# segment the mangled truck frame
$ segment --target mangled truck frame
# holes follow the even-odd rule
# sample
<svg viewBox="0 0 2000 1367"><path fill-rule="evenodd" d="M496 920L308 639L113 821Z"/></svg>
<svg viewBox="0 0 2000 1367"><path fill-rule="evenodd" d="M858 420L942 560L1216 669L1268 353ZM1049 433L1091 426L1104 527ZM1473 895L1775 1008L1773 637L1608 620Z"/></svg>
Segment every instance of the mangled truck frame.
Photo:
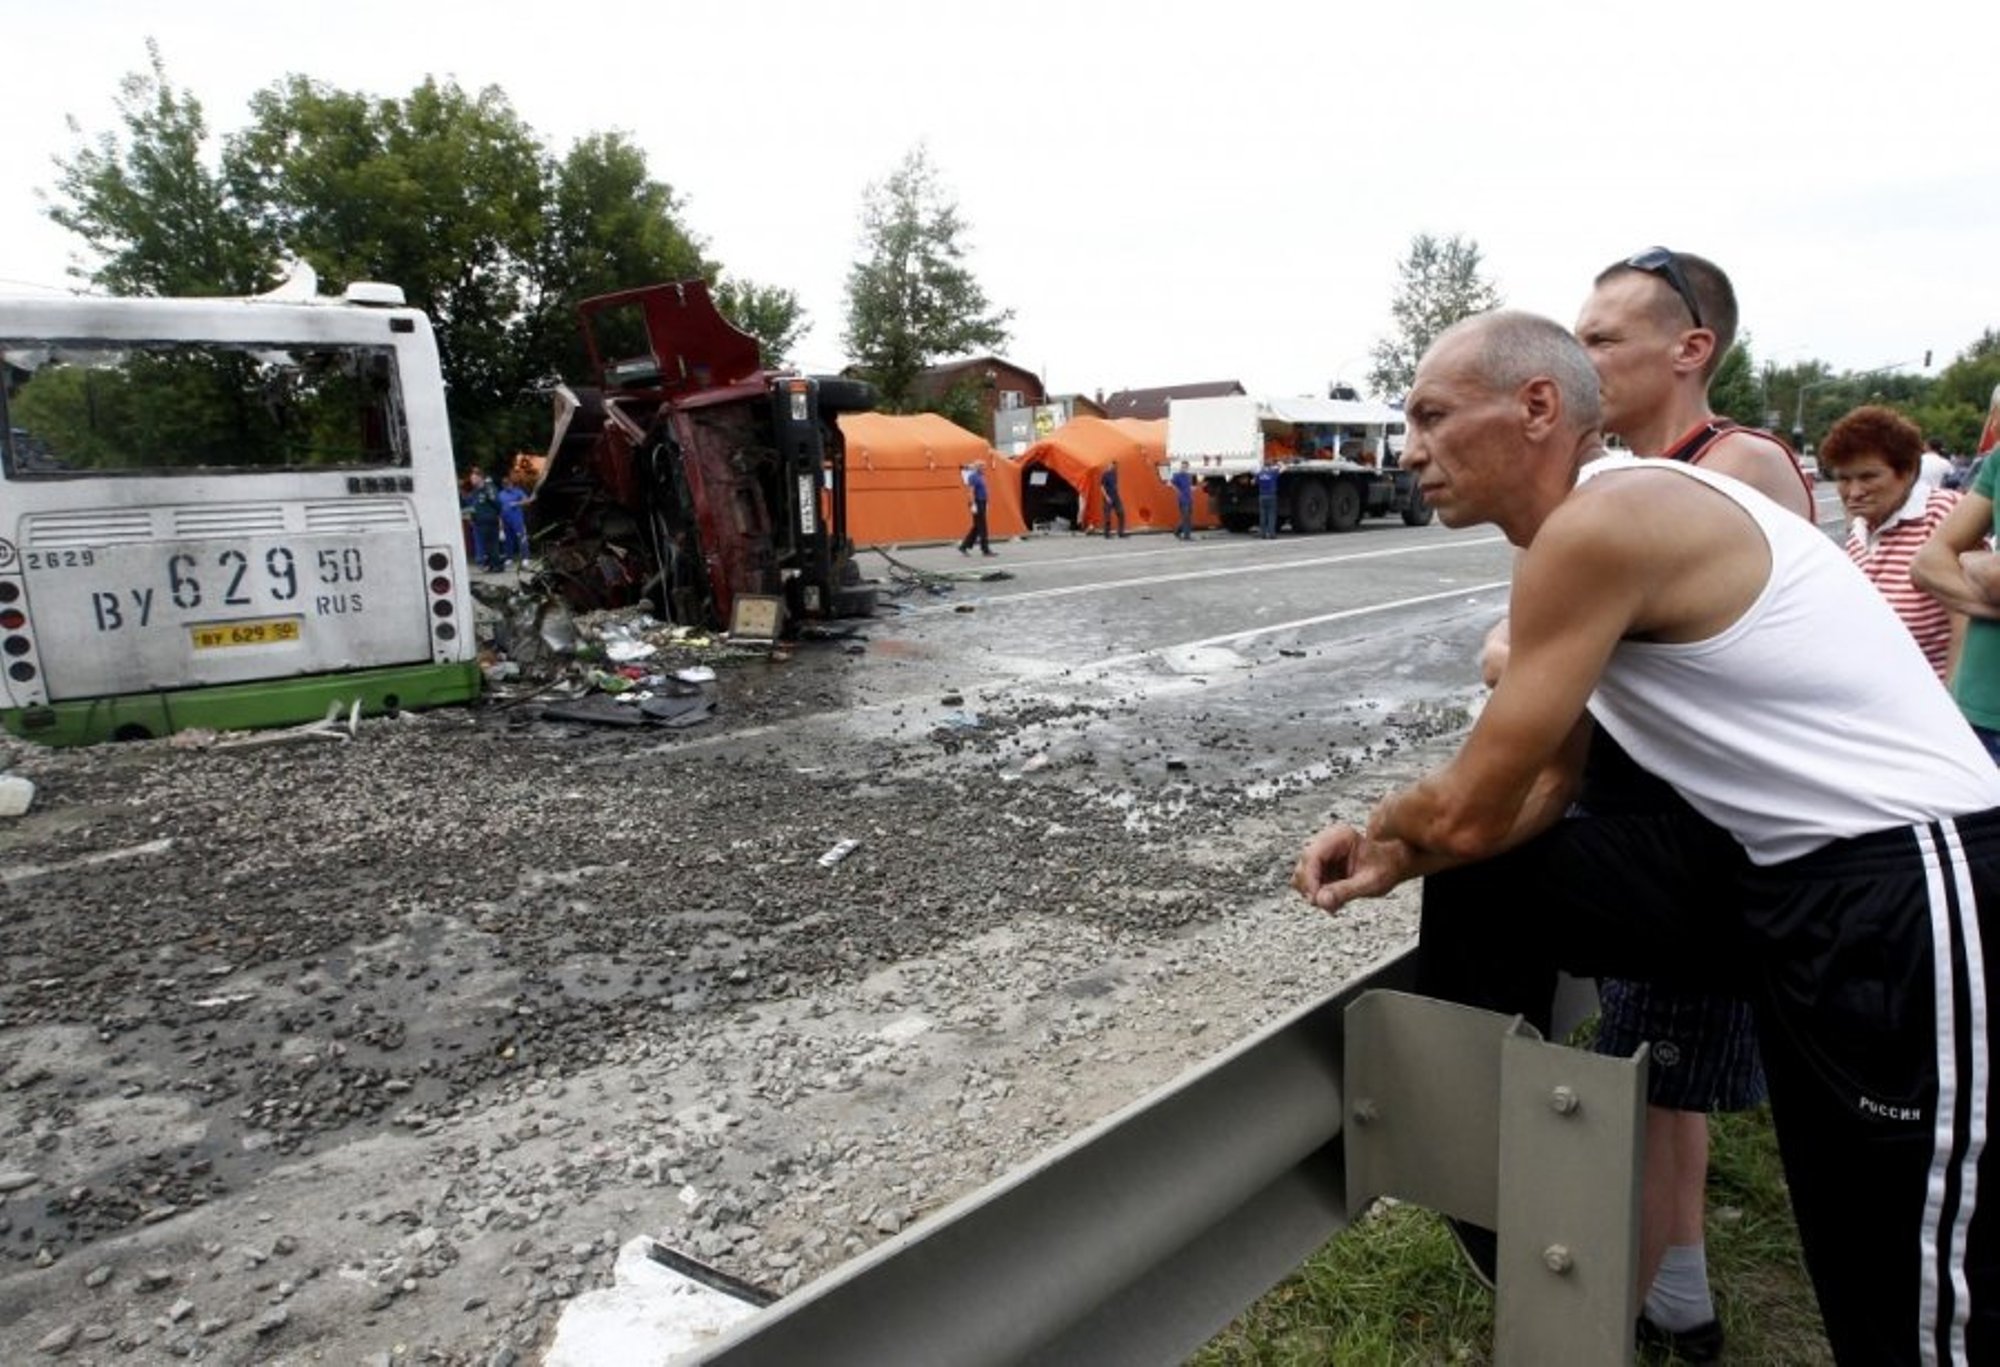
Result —
<svg viewBox="0 0 2000 1367"><path fill-rule="evenodd" d="M781 603L786 621L869 614L877 594L860 579L847 529L845 447L836 416L873 407L869 386L849 379L766 371L755 340L723 320L701 281L640 288L590 299L579 306L595 387L557 386L555 430L534 500L536 539L556 587L574 607L624 606L647 598L673 623L734 628L750 608Z"/></svg>

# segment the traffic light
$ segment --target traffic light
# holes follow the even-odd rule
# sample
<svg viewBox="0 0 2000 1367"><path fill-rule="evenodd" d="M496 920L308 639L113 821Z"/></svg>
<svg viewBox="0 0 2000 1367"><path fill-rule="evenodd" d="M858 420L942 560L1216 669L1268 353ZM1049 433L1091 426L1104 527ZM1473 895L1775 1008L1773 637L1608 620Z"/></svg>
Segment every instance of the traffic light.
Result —
<svg viewBox="0 0 2000 1367"><path fill-rule="evenodd" d="M1932 360L1932 351L1928 349L1924 352L1923 361L1923 368L1928 370L1931 366Z"/></svg>

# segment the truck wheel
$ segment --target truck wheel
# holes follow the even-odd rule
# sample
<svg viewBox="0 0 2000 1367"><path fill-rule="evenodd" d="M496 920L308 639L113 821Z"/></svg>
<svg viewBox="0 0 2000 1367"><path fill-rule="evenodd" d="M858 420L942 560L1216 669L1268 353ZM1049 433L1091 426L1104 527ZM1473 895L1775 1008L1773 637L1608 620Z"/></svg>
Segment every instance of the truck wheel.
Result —
<svg viewBox="0 0 2000 1367"><path fill-rule="evenodd" d="M1413 483L1408 492L1408 498L1402 513L1402 518L1406 525L1414 527L1427 525L1434 520L1434 512L1426 502L1420 490Z"/></svg>
<svg viewBox="0 0 2000 1367"><path fill-rule="evenodd" d="M838 376L821 376L816 378L821 413L830 416L842 413L871 411L875 408L876 397L873 387L865 382Z"/></svg>
<svg viewBox="0 0 2000 1367"><path fill-rule="evenodd" d="M837 588L832 595L832 615L837 618L871 617L875 614L878 604L878 591L874 585Z"/></svg>
<svg viewBox="0 0 2000 1367"><path fill-rule="evenodd" d="M1326 482L1318 478L1308 478L1300 483L1293 503L1292 522L1295 529L1301 533L1314 534L1327 531L1330 499Z"/></svg>
<svg viewBox="0 0 2000 1367"><path fill-rule="evenodd" d="M1351 480L1336 481L1332 488L1328 523L1335 532L1346 532L1354 529L1362 519L1362 491Z"/></svg>

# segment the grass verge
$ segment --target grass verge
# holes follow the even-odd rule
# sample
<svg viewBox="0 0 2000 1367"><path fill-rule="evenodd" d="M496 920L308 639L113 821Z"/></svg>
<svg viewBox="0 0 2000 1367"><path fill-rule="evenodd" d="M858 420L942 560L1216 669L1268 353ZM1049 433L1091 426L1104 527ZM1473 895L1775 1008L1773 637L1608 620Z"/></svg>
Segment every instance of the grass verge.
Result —
<svg viewBox="0 0 2000 1367"><path fill-rule="evenodd" d="M1437 1217L1413 1206L1382 1205L1250 1308L1190 1361L1196 1367L1318 1367L1322 1364L1392 1367L1487 1363L1491 1357L1492 1298L1460 1264L1455 1245ZM1800 1255L1767 1108L1713 1119L1707 1245L1710 1277L1727 1335L1726 1361L1733 1367L1827 1367L1832 1362ZM1648 1363L1672 1363L1671 1357L1653 1356Z"/></svg>

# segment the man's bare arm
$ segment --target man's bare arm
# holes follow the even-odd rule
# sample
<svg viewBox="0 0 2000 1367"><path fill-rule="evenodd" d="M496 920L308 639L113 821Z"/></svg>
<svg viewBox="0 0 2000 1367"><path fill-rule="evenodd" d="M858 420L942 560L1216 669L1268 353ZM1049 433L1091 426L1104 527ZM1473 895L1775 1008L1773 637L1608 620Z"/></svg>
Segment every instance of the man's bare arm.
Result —
<svg viewBox="0 0 2000 1367"><path fill-rule="evenodd" d="M1962 553L1957 557L1963 573L1970 587L1989 604L2000 605L2000 554L1982 547Z"/></svg>
<svg viewBox="0 0 2000 1367"><path fill-rule="evenodd" d="M1983 555L1984 543L1993 526L1993 501L1980 494L1966 493L1913 558L1910 580L1950 610L1989 620L2000 619L2000 603L1990 600L1962 561L1962 557Z"/></svg>
<svg viewBox="0 0 2000 1367"><path fill-rule="evenodd" d="M1699 462L1700 468L1731 476L1750 485L1778 503L1811 521L1816 521L1814 502L1798 466L1788 451L1772 440L1747 431L1735 431L1723 435L1703 454Z"/></svg>
<svg viewBox="0 0 2000 1367"><path fill-rule="evenodd" d="M1465 856L1443 851L1421 850L1400 839L1380 838L1371 833L1382 809L1401 795L1393 794L1377 807L1368 832L1344 822L1329 825L1307 845L1294 871L1293 886L1309 901L1330 913L1351 900L1385 894L1401 883L1471 861ZM1564 814L1577 789L1591 723L1586 718L1579 722L1573 740L1530 788L1529 798L1520 807L1514 827L1486 853L1496 853L1520 843L1550 826Z"/></svg>
<svg viewBox="0 0 2000 1367"><path fill-rule="evenodd" d="M1649 552L1657 538L1632 535L1632 497L1601 497L1592 492L1553 515L1517 564L1509 615L1510 649L1504 672L1462 749L1445 767L1384 800L1370 820L1370 839L1403 841L1419 852L1463 860L1489 856L1554 821L1573 793L1588 735L1579 731L1587 700L1613 649L1635 622L1657 569Z"/></svg>

